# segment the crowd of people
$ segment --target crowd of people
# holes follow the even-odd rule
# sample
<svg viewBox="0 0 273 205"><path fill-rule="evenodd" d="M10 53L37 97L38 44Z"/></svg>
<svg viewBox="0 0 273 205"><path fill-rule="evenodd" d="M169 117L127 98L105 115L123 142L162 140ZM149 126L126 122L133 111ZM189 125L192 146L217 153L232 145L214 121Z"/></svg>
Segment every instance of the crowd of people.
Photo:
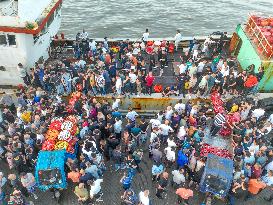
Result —
<svg viewBox="0 0 273 205"><path fill-rule="evenodd" d="M272 135L273 117L257 106L256 102L248 99L247 94L258 92L258 82L263 76L263 69L250 66L247 71L239 71L236 61L228 55L226 38L224 34L219 41L214 41L209 36L202 45L194 38L185 52L177 48L182 35L177 31L174 43L163 41L159 44L149 40L149 30L145 31L141 43L123 41L111 46L107 39L98 43L92 39L88 39L88 34L84 31L78 34L73 45L74 59L62 58L56 64L38 63L28 72L22 64L18 64L18 69L25 85L19 86L15 97L4 93L1 99L1 111L0 126L2 130L0 137L0 150L1 164L6 163L7 170L0 172L0 203L19 204L26 204L28 196L38 199L35 178L33 174L38 154L46 137L46 133L51 120L57 117L64 117L71 114L79 117L78 154L76 159L68 159L66 163L67 178L73 185L73 189L79 203L88 204L100 200L103 194L102 186L104 173L110 169L125 172L120 181L124 191L121 196L121 203L125 205L152 205L155 197L163 200L170 189L176 193L178 204L188 204L199 185L206 163L206 157L200 151L206 137L211 134L220 138L219 131L222 126L229 126L233 129L230 136L234 165L234 174L233 183L228 195L229 203L234 204L235 198L247 200L266 188L273 189L273 144ZM195 104L191 101L178 100L177 104L168 106L158 113L152 119L142 116L129 107L125 116L120 111L120 97L133 95L137 96L159 92L165 97L176 95L185 97L188 93L208 97L212 91L217 91L225 98L226 94L246 96L241 102L231 102L227 99L225 103L225 111L239 114L240 121L231 125L226 122L225 116L213 117L211 103ZM166 69L170 69L170 57L174 53L180 57L179 74L172 87L156 89L154 71L158 69L161 76ZM152 165L149 169L156 195L151 195L152 191L144 187L137 194L133 182L135 176L144 172L142 160L149 161ZM74 92L80 92L81 96L72 109L67 108L67 101L63 96L69 96ZM96 95L113 95L111 102L105 99L98 101ZM264 198L269 201L273 198L272 192ZM206 196L204 203L209 202L210 196Z"/></svg>

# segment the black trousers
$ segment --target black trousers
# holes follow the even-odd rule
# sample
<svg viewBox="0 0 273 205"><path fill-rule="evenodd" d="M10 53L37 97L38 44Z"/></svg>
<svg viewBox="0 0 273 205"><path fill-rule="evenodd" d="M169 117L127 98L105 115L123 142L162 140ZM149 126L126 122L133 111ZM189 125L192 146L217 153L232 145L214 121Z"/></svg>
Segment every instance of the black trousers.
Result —
<svg viewBox="0 0 273 205"><path fill-rule="evenodd" d="M211 136L215 136L219 131L221 128L222 127L219 127L213 124L210 131L211 132Z"/></svg>
<svg viewBox="0 0 273 205"><path fill-rule="evenodd" d="M156 196L159 198L163 198L162 195L162 193L165 191L163 189L159 189L157 188L156 192Z"/></svg>
<svg viewBox="0 0 273 205"><path fill-rule="evenodd" d="M137 94L136 89L136 83L130 83L130 93L133 94L133 93Z"/></svg>

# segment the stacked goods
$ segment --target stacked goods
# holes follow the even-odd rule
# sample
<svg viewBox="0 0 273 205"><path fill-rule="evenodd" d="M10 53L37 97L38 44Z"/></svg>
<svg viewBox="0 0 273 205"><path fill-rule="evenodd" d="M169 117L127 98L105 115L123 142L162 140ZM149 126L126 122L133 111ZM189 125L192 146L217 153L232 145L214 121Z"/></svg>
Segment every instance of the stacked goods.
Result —
<svg viewBox="0 0 273 205"><path fill-rule="evenodd" d="M258 53L265 56L266 57L272 57L273 53L273 18L265 18L252 15L252 16L249 17L248 22L246 29L247 33L252 37L253 37L253 41L252 41L257 47Z"/></svg>
<svg viewBox="0 0 273 205"><path fill-rule="evenodd" d="M212 103L215 114L222 113L226 110L224 108L223 105L224 104L223 101L221 99L221 95L217 92L216 91L212 93L211 96L211 103Z"/></svg>
<svg viewBox="0 0 273 205"><path fill-rule="evenodd" d="M52 120L48 130L46 134L46 139L43 144L42 146L42 150L52 151L55 150L66 150L67 153L74 154L75 152L75 146L78 140L79 139L75 136L79 133L79 130L77 126L77 121L78 121L76 117L71 115L71 116L66 117L65 119L61 118L57 118L53 120Z"/></svg>
<svg viewBox="0 0 273 205"><path fill-rule="evenodd" d="M220 147L214 147L208 144L203 144L200 150L200 156L208 157L207 156L208 154L212 154L216 155L220 157L231 159L232 159L232 155L228 150L219 148Z"/></svg>
<svg viewBox="0 0 273 205"><path fill-rule="evenodd" d="M231 135L232 134L232 130L230 126L228 125L232 125L234 122L238 122L240 120L240 116L237 115L239 114L235 112L226 114L224 113L226 112L224 107L224 103L221 99L221 95L216 91L214 91L211 95L211 100L215 114L221 113L225 116L226 122L220 130L219 133L222 136L227 137Z"/></svg>

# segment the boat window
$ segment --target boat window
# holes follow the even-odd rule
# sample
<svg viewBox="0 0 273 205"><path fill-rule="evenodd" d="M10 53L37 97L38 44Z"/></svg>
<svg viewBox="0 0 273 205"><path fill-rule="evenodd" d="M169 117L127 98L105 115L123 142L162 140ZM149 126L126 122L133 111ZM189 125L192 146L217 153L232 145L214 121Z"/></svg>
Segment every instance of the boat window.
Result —
<svg viewBox="0 0 273 205"><path fill-rule="evenodd" d="M9 46L13 46L16 45L15 35L8 35L10 34L7 35L8 39Z"/></svg>
<svg viewBox="0 0 273 205"><path fill-rule="evenodd" d="M6 36L7 35L1 34L0 35L0 45L7 45Z"/></svg>

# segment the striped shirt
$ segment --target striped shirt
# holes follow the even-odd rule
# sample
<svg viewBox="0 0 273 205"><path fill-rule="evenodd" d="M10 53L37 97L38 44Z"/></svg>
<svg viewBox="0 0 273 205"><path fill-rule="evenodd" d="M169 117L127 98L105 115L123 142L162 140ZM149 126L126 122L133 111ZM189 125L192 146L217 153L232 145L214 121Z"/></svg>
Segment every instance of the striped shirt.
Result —
<svg viewBox="0 0 273 205"><path fill-rule="evenodd" d="M224 126L223 125L226 121L225 116L223 114L219 113L215 116L214 121L214 125L218 127Z"/></svg>

